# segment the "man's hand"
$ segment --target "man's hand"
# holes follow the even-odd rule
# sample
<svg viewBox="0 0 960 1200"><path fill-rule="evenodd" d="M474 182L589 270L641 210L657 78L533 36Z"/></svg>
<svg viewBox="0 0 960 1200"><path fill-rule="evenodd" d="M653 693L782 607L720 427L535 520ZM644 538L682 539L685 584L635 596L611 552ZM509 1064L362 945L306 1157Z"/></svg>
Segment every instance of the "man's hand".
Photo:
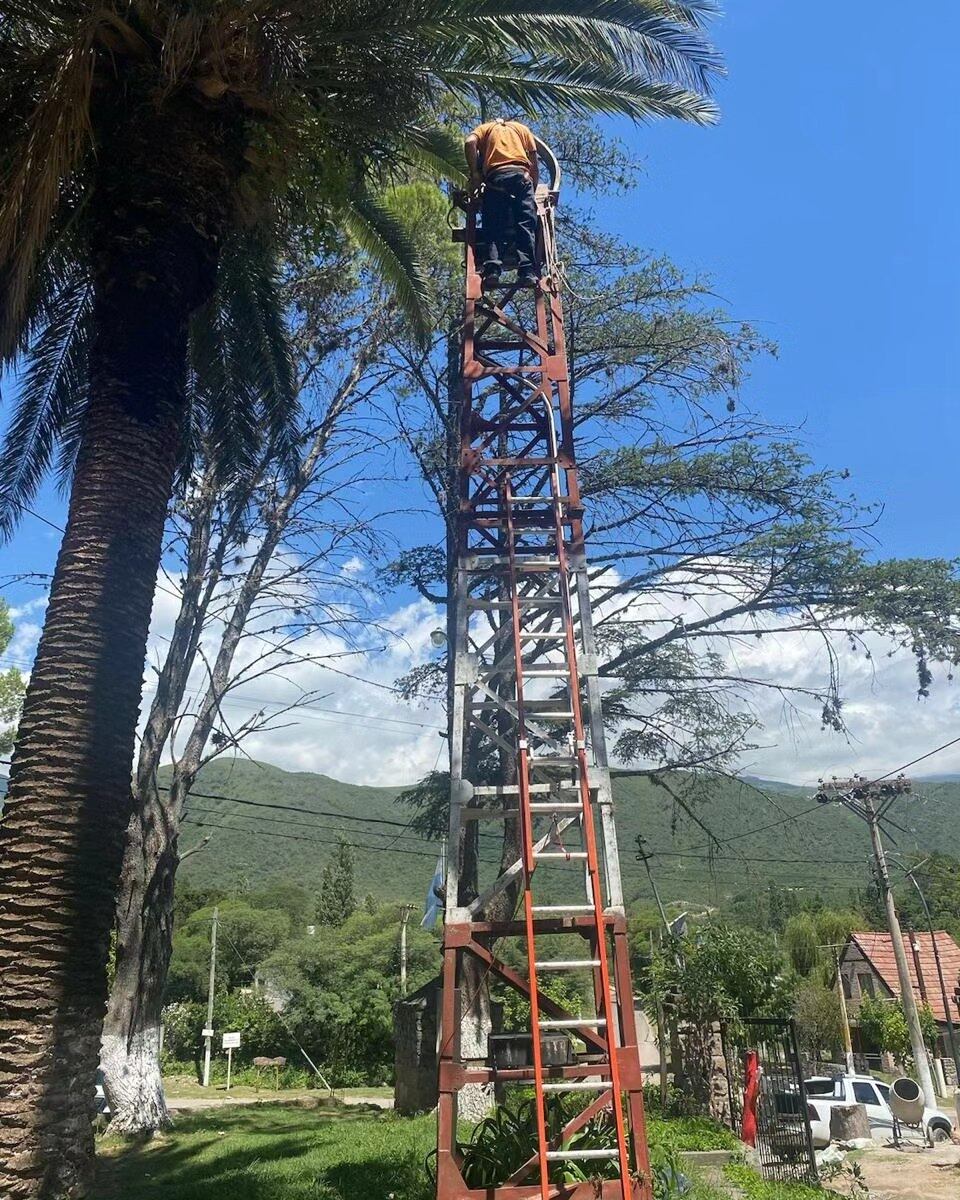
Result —
<svg viewBox="0 0 960 1200"><path fill-rule="evenodd" d="M475 193L481 189L483 182L482 175L478 172L471 172L469 176L468 188L470 192Z"/></svg>

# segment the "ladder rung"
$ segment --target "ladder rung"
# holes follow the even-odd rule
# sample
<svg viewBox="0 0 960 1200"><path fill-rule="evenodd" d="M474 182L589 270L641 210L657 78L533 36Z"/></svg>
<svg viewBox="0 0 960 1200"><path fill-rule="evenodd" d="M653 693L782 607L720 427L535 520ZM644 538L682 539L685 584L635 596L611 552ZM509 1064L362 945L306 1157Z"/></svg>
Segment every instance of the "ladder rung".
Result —
<svg viewBox="0 0 960 1200"><path fill-rule="evenodd" d="M619 1157L619 1149L600 1149L547 1151L546 1159L550 1161L574 1160L578 1161L597 1160L611 1160Z"/></svg>
<svg viewBox="0 0 960 1200"><path fill-rule="evenodd" d="M578 812L582 810L582 803L530 803L530 812L543 813Z"/></svg>
<svg viewBox="0 0 960 1200"><path fill-rule="evenodd" d="M583 960L547 960L535 963L536 971L558 971L575 970L600 967L600 959L585 959Z"/></svg>
<svg viewBox="0 0 960 1200"><path fill-rule="evenodd" d="M540 795L574 791L579 793L581 785L574 783L542 783L529 785L528 790L530 794ZM474 785L474 794L478 796L486 795L515 796L519 793L518 785L512 784L510 785ZM594 785L590 791L598 790Z"/></svg>
<svg viewBox="0 0 960 1200"><path fill-rule="evenodd" d="M572 905L536 905L532 906L532 912L536 915L563 914L567 914L571 915L584 913L589 914L595 911L594 906L590 904L574 904Z"/></svg>
<svg viewBox="0 0 960 1200"><path fill-rule="evenodd" d="M602 1018L576 1018L568 1019L541 1019L539 1023L541 1029L574 1029L579 1027L592 1028L599 1028L606 1025L606 1020Z"/></svg>
<svg viewBox="0 0 960 1200"><path fill-rule="evenodd" d="M542 632L520 631L520 638L526 640L555 640L566 638L566 633L562 631L548 631Z"/></svg>
<svg viewBox="0 0 960 1200"><path fill-rule="evenodd" d="M569 1081L542 1084L542 1091L547 1092L572 1091L603 1091L612 1088L609 1080L592 1081L588 1080L571 1080Z"/></svg>
<svg viewBox="0 0 960 1200"><path fill-rule="evenodd" d="M525 674L528 679L537 678L555 678L566 677L570 675L570 668L558 665L545 667L536 667L532 664L523 664Z"/></svg>
<svg viewBox="0 0 960 1200"><path fill-rule="evenodd" d="M514 496L510 498L513 504L523 504L540 503L551 507L555 504L563 505L569 503L569 498L565 496L556 497L545 495L539 496L532 495L528 496Z"/></svg>
<svg viewBox="0 0 960 1200"><path fill-rule="evenodd" d="M534 855L535 859L540 860L546 859L561 860L586 860L588 856L586 851L572 851L568 852L560 851L537 851Z"/></svg>

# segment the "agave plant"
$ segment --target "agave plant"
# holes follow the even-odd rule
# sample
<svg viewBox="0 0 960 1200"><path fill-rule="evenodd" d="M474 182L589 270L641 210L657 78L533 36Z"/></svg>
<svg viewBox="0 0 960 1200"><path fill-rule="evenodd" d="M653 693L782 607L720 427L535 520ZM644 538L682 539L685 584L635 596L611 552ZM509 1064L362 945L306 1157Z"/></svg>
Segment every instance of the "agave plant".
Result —
<svg viewBox="0 0 960 1200"><path fill-rule="evenodd" d="M45 627L28 688L0 836L0 1194L22 1197L80 1196L88 1186L93 1155L94 1077L106 989L106 962L122 849L146 642L166 508L190 424L190 329L195 316L227 311L216 297L241 245L254 246L269 263L291 228L313 229L339 212L389 269L369 184L401 164L446 170L449 142L429 130L429 114L450 93L535 111L559 108L712 121L716 112L705 91L718 62L701 29L710 4L693 0L328 0L0 0L0 366L33 351L31 365L51 386L28 380L11 426L10 471L1 473L0 526L8 531L52 461L72 483L67 528L53 580ZM200 398L218 447L239 468L262 432L282 455L294 407L288 389L245 388L246 368ZM254 375L276 360L263 340L251 350ZM249 276L238 298L265 297Z"/></svg>

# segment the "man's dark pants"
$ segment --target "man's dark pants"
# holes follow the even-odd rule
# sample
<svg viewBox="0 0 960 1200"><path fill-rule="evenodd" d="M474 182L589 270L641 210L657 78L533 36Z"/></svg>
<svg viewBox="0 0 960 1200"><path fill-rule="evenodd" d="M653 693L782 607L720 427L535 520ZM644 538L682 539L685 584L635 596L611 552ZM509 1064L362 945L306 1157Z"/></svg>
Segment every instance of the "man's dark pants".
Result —
<svg viewBox="0 0 960 1200"><path fill-rule="evenodd" d="M512 215L518 272L535 272L536 208L534 186L528 173L518 168L502 168L486 176L482 205L483 235L488 249L483 273L499 272L502 268L501 254L504 248L505 237Z"/></svg>

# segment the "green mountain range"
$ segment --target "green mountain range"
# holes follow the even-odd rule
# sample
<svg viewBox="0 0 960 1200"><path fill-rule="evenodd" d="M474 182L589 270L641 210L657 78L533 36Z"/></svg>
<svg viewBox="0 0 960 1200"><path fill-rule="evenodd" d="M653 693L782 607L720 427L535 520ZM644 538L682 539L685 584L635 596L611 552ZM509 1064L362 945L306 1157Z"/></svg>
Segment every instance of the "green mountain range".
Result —
<svg viewBox="0 0 960 1200"><path fill-rule="evenodd" d="M636 835L644 836L652 873L666 901L722 906L735 896L765 889L769 883L821 893L826 901L842 905L869 885L869 841L865 825L837 805L817 806L809 789L755 780L714 782L676 774L668 779L669 790L641 777L615 776L614 791L624 890L628 899L651 898L646 870L637 857ZM209 845L183 865L184 877L197 884L258 886L259 882L284 878L316 885L339 837L355 845L357 890L381 899L418 901L427 891L439 847L416 838L405 826L413 813L396 800L399 789L348 785L319 774L287 772L262 762L210 763L198 782L188 816L206 825L189 827L182 844L187 848L209 835ZM892 853L934 849L960 857L960 782L918 783L915 793L898 800L888 832ZM486 824L482 841L483 871L494 874L499 853L497 833ZM239 805L214 796L288 806L295 811ZM708 837L699 820L722 844L712 855L708 850Z"/></svg>
<svg viewBox="0 0 960 1200"><path fill-rule="evenodd" d="M651 898L645 867L637 858L636 835L643 834L652 872L665 900L684 905L726 906L734 898L761 892L771 883L821 894L827 903L845 904L869 885L869 842L865 826L837 805L817 806L809 789L755 779L707 783L694 776L669 776L669 790L643 778L616 776L614 783L621 866L627 900ZM183 862L181 877L197 886L250 889L282 878L315 888L340 838L354 845L356 889L380 899L422 902L435 868L439 845L418 839L406 826L413 812L396 800L399 789L346 784L319 774L287 772L268 763L214 762L203 770L188 806L188 820L180 844L185 851L208 839L203 849ZM960 857L960 781L923 781L892 810L888 841L893 854L935 850ZM498 861L498 834L487 825L482 841L483 871L492 878ZM698 820L721 841L719 851L708 853L708 839Z"/></svg>

